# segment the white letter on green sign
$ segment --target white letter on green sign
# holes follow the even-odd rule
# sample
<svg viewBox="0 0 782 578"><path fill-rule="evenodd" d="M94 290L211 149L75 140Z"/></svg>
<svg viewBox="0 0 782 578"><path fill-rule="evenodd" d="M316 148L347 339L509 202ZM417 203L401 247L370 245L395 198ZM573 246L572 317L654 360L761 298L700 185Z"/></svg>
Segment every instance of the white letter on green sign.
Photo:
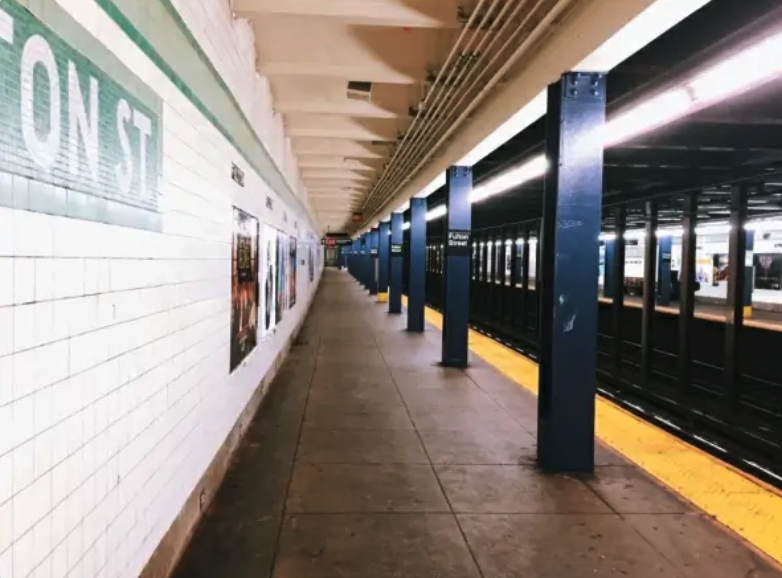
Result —
<svg viewBox="0 0 782 578"><path fill-rule="evenodd" d="M35 163L43 169L48 170L56 158L60 147L61 130L60 126L61 112L59 78L54 55L47 41L39 35L34 35L28 39L23 50L21 68L21 117L23 137L27 149ZM49 134L41 138L35 129L34 118L35 67L39 64L43 66L47 73L49 81Z"/></svg>
<svg viewBox="0 0 782 578"><path fill-rule="evenodd" d="M98 103L98 82L94 77L89 77L89 119L84 101L75 62L68 61L68 85L69 137L69 171L75 175L79 174L79 135L84 141L85 154L90 175L94 181L98 182L99 144Z"/></svg>

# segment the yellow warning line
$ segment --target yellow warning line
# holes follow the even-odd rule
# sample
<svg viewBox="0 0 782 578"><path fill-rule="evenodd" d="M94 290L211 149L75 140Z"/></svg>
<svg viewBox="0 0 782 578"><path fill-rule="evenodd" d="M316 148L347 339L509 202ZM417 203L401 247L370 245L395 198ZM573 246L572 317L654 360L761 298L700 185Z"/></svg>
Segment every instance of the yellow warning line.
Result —
<svg viewBox="0 0 782 578"><path fill-rule="evenodd" d="M782 494L767 485L624 410L606 399L598 397L596 407L596 434L600 440L642 468L662 483L729 528L778 562L782 564ZM471 329L469 337L470 349L509 378L533 394L538 392L538 366L526 357ZM442 329L442 315L426 307L425 319L438 329Z"/></svg>

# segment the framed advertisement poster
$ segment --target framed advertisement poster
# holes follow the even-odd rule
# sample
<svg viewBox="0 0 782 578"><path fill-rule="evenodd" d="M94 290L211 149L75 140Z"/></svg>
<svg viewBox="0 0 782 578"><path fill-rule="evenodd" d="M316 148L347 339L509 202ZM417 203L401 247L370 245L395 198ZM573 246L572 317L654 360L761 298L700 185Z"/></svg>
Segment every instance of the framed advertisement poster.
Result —
<svg viewBox="0 0 782 578"><path fill-rule="evenodd" d="M288 277L289 308L292 308L296 304L297 274L297 239L294 237L290 237L289 240L288 256L289 260Z"/></svg>
<svg viewBox="0 0 782 578"><path fill-rule="evenodd" d="M288 236L278 231L275 231L276 244L277 266L275 283L276 285L276 323L280 323L282 319L284 310L286 309L286 269L287 259L285 242Z"/></svg>
<svg viewBox="0 0 782 578"><path fill-rule="evenodd" d="M277 230L271 227L265 226L263 243L264 249L264 274L262 283L264 288L264 332L270 332L276 325L277 319L276 315L277 295L276 287L277 256Z"/></svg>
<svg viewBox="0 0 782 578"><path fill-rule="evenodd" d="M309 278L310 283L314 282L314 258L315 250L313 245L310 245L309 250L308 268Z"/></svg>
<svg viewBox="0 0 782 578"><path fill-rule="evenodd" d="M257 345L259 287L258 278L258 253L259 221L254 217L234 207L233 216L232 262L231 310L230 371L233 372L237 367Z"/></svg>
<svg viewBox="0 0 782 578"><path fill-rule="evenodd" d="M756 254L753 256L755 275L755 288L759 289L774 290L782 290L782 254L766 253L762 254Z"/></svg>

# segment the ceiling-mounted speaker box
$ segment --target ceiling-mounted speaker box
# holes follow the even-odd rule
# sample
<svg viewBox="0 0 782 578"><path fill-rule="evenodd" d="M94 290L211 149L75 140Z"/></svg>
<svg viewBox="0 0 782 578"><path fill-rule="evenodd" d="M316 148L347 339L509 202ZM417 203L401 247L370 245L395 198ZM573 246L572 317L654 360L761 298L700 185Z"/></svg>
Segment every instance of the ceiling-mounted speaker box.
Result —
<svg viewBox="0 0 782 578"><path fill-rule="evenodd" d="M363 81L349 81L347 88L347 98L351 100L356 100L370 103L371 99L372 83Z"/></svg>

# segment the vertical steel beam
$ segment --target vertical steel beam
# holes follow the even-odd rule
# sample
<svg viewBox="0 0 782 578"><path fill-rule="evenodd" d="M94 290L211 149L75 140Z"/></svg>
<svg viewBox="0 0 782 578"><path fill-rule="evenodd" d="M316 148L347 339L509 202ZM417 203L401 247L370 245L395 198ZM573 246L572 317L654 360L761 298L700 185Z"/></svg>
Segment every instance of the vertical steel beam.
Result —
<svg viewBox="0 0 782 578"><path fill-rule="evenodd" d="M619 206L614 209L615 234L613 258L612 319L612 329L613 343L612 360L614 367L621 368L623 343L622 320L624 306L625 284L625 266L626 242L625 238L626 222L626 214L624 206Z"/></svg>
<svg viewBox="0 0 782 578"><path fill-rule="evenodd" d="M728 269L730 273L728 277L727 300L728 309L726 318L725 339L724 395L725 409L729 417L733 417L739 412L740 398L739 384L740 364L740 341L744 319L744 305L746 266L746 233L745 228L747 212L747 190L743 185L731 189L731 196Z"/></svg>
<svg viewBox="0 0 782 578"><path fill-rule="evenodd" d="M508 325L507 297L508 291L507 283L508 279L508 271L506 270L507 254L508 250L507 241L509 234L509 229L503 229L501 234L499 260L499 312L499 327L503 328Z"/></svg>
<svg viewBox="0 0 782 578"><path fill-rule="evenodd" d="M746 260L744 265L745 269L744 298L744 319L752 318L752 298L754 286L754 230L747 230L745 242Z"/></svg>
<svg viewBox="0 0 782 578"><path fill-rule="evenodd" d="M444 268L442 277L444 288L442 346L442 362L443 366L465 368L468 364L468 355L470 272L471 209L470 197L472 190L472 171L470 167L453 166L449 168L446 174L446 204L447 208L446 221L447 230L444 242Z"/></svg>
<svg viewBox="0 0 782 578"><path fill-rule="evenodd" d="M546 137L546 154L550 164L545 179L541 257L537 267L542 272L539 326L541 334L538 413L538 463L544 470L562 472L592 472L594 467L595 387L598 300L597 289L599 259L598 240L601 223L603 156L602 142L596 135L605 123L605 76L598 73L568 72L548 89Z"/></svg>
<svg viewBox="0 0 782 578"><path fill-rule="evenodd" d="M378 293L378 273L379 241L379 233L378 228L373 228L369 233L369 254L370 254L368 275L369 277L369 294L375 297Z"/></svg>
<svg viewBox="0 0 782 578"><path fill-rule="evenodd" d="M488 317L491 323L495 321L496 303L496 252L497 248L496 243L496 235L492 230L488 237L489 246L488 257L490 268L487 279L488 295L488 302L489 306L488 311Z"/></svg>
<svg viewBox="0 0 782 578"><path fill-rule="evenodd" d="M365 232L361 238L361 283L362 285L367 291L370 287L370 269L371 261L369 232Z"/></svg>
<svg viewBox="0 0 782 578"><path fill-rule="evenodd" d="M355 260L354 256L355 252L356 241L352 239L348 252L348 262L347 266L349 274L355 278L354 266Z"/></svg>
<svg viewBox="0 0 782 578"><path fill-rule="evenodd" d="M509 292L509 314L510 316L509 325L512 332L516 330L517 324L517 306L516 297L519 292L518 288L519 280L518 269L520 261L518 240L520 235L518 227L511 229L510 238L511 243L510 248L510 267Z"/></svg>
<svg viewBox="0 0 782 578"><path fill-rule="evenodd" d="M378 276L377 301L383 303L388 302L389 280L390 242L390 221L379 223L378 236Z"/></svg>
<svg viewBox="0 0 782 578"><path fill-rule="evenodd" d="M538 224L536 231L535 258L535 269L534 267L535 278L534 285L536 298L535 303L535 317L536 323L533 329L537 334L539 340L542 340L541 330L542 302L542 292L541 288L542 280L542 264L543 258L542 249L543 245L542 243L543 219L541 219Z"/></svg>
<svg viewBox="0 0 782 578"><path fill-rule="evenodd" d="M679 396L683 399L688 396L691 384L691 343L693 336L694 302L696 275L696 254L697 240L696 236L698 197L696 193L686 194L684 199L683 208L681 261L679 274L680 286L679 290L680 298L678 360Z"/></svg>
<svg viewBox="0 0 782 578"><path fill-rule="evenodd" d="M671 297L671 288L672 282L671 275L672 253L672 235L666 235L658 238L658 247L659 245L657 276L658 282L657 299L657 303L662 306L666 306L670 305Z"/></svg>
<svg viewBox="0 0 782 578"><path fill-rule="evenodd" d="M353 274L356 281L360 283L361 272L361 238L357 237L354 241L353 250Z"/></svg>
<svg viewBox="0 0 782 578"><path fill-rule="evenodd" d="M614 257L616 241L615 239L608 239L604 241L603 268L603 296L610 299L613 295L614 283Z"/></svg>
<svg viewBox="0 0 782 578"><path fill-rule="evenodd" d="M489 279L489 264L490 254L488 233L484 232L481 236L482 241L481 253L482 251L481 289L482 294L481 313L485 320L490 318L490 304Z"/></svg>
<svg viewBox="0 0 782 578"><path fill-rule="evenodd" d="M413 332L424 332L425 284L426 234L426 219L427 203L425 198L411 198L410 203L410 209L411 213L409 235L410 240L409 263L408 319L407 324L407 330Z"/></svg>
<svg viewBox="0 0 782 578"><path fill-rule="evenodd" d="M471 304L470 307L472 316L478 311L477 302L477 296L478 294L476 285L478 277L479 254L478 252L479 248L476 240L473 236L471 239L471 283L470 300Z"/></svg>
<svg viewBox="0 0 782 578"><path fill-rule="evenodd" d="M401 314L401 301L403 278L403 213L392 213L391 218L391 233L389 250L390 256L390 265L389 270L390 274L389 293L389 313L394 314Z"/></svg>
<svg viewBox="0 0 782 578"><path fill-rule="evenodd" d="M529 294L529 275L530 253L530 225L526 223L523 227L522 239L523 243L521 247L522 249L521 276L521 284L520 303L521 313L520 322L522 335L526 335L528 329L527 318L528 320Z"/></svg>
<svg viewBox="0 0 782 578"><path fill-rule="evenodd" d="M653 335L653 325L655 313L656 291L656 277L657 239L656 232L658 221L658 212L657 201L650 200L645 203L645 235L644 258L643 302L642 321L641 350L641 360L640 365L641 369L642 383L647 383L652 377L653 354L654 350Z"/></svg>

